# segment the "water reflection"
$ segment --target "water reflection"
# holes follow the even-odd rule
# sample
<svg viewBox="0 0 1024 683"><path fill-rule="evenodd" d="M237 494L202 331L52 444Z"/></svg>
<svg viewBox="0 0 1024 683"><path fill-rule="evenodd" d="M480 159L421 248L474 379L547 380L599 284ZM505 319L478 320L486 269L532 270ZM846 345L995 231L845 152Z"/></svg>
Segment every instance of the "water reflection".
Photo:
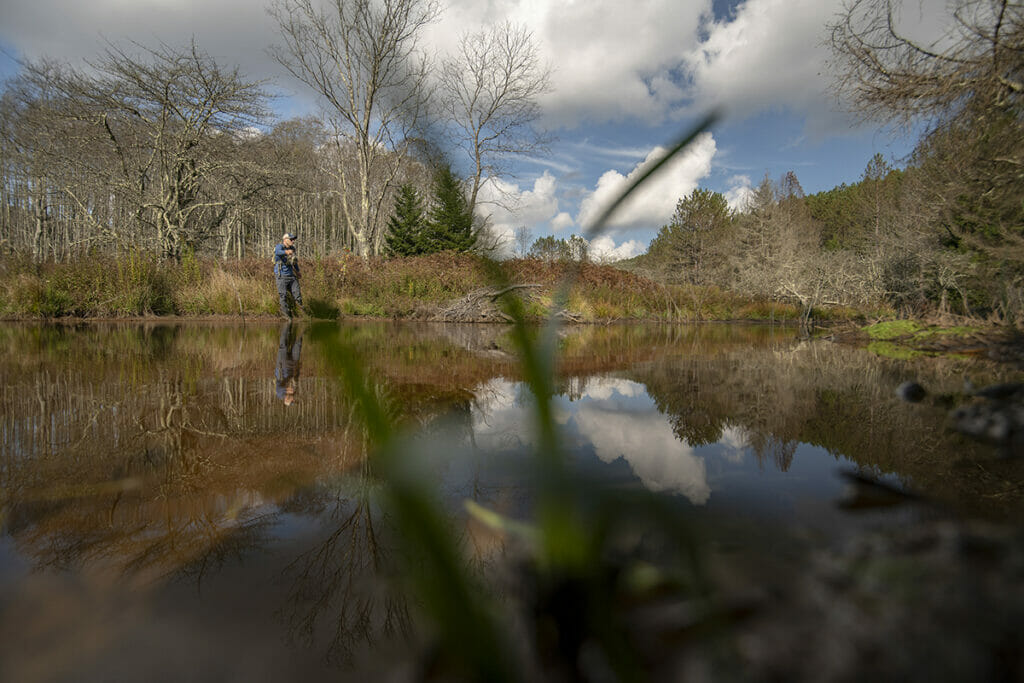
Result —
<svg viewBox="0 0 1024 683"><path fill-rule="evenodd" d="M320 491L310 499L317 501L321 525L311 542L302 546L280 574L288 592L279 609L290 640L308 647L321 643L329 660L351 665L358 648L408 633L410 621L409 605L387 580L395 575L394 552L387 530L388 521L373 495L375 484L371 478L365 475L354 480L342 491Z"/></svg>
<svg viewBox="0 0 1024 683"><path fill-rule="evenodd" d="M281 326L275 373L276 387L276 397L282 401L285 406L289 406L294 402L300 368L300 361L302 345L302 333L294 328L290 320Z"/></svg>
<svg viewBox="0 0 1024 683"><path fill-rule="evenodd" d="M172 578L200 587L206 603L238 609L226 596L235 582L252 590L243 619L354 666L364 649L407 632L411 608L391 589L396 551L379 507L363 427L313 344L303 352L303 329L287 322L279 327L124 325L68 327L0 326L0 344L9 351L0 358L0 602L6 605L0 628L45 612L46 592L32 592L30 571L61 570L74 577L104 571L166 597ZM981 383L1017 379L1004 369L966 358L896 362L830 344L799 342L788 331L768 328L622 326L569 329L561 337L555 410L576 463L624 487L642 486L708 512L756 508L791 524L813 525L834 500L840 463L888 476L945 505L999 519L1015 519L1023 512L1020 463L1003 461L946 428L944 404L902 404L892 390L909 376L923 381L938 395L955 396L967 371ZM528 456L534 440L528 419L530 402L503 327L373 324L339 328L338 333L364 360L366 371L400 423L419 436L411 453L445 495L458 525L462 498L474 498L508 514L520 510L528 493L509 464ZM196 633L217 634L193 600L166 608ZM501 551L501 542L469 527L467 548L479 558ZM44 657L50 643L38 643L17 655L26 668ZM95 658L125 655L115 637ZM95 627L82 609L80 639ZM270 649L266 635L252 636L252 642ZM0 677L15 680L20 669L8 668ZM294 400L301 365L301 400ZM11 595L36 596L4 602Z"/></svg>
<svg viewBox="0 0 1024 683"><path fill-rule="evenodd" d="M563 427L572 451L586 455L593 454L602 462L610 464L621 457L644 486L651 490L682 494L694 504L703 504L710 494L704 461L696 455L693 448L674 434L670 424L640 384L626 379L599 376L578 382L574 391L554 399L556 418ZM529 423L530 409L522 395L523 385L507 380L493 380L483 387L473 427L477 444L485 451L500 452L511 446L516 450L534 445L522 426Z"/></svg>
<svg viewBox="0 0 1024 683"><path fill-rule="evenodd" d="M143 520L160 507L184 529L235 527L247 510L270 511L327 477L362 467L365 439L349 404L317 354L301 359L303 336L300 327L287 323L278 328L148 326L10 327L0 330L6 349L21 349L0 361L3 383L0 447L7 530L33 527L41 540L54 536L41 530L73 522L73 537L83 539L83 520L94 518L109 533L110 521L134 506ZM878 359L853 349L795 341L787 332L762 328L589 327L566 332L561 342L559 393L553 401L568 440L580 458L627 466L636 481L651 489L678 494L695 504L706 504L716 489L708 469L742 464L747 456L761 469L790 470L801 444L815 447L828 458L893 475L942 500L1000 517L1020 508L1020 497L1007 474L1016 464L995 462L986 451L947 430L944 406L901 404L891 390L909 375L926 380L937 394L958 392L963 372L995 382L1002 370L959 358L912 364ZM532 445L524 394L502 327L392 325L382 323L342 329L402 422L411 429L446 430L446 438L472 443L480 453L523 452ZM304 398L283 411L273 409L293 394L302 362ZM273 385L264 384L270 357L276 358ZM74 552L55 552L66 565ZM139 534L153 535L148 521Z"/></svg>

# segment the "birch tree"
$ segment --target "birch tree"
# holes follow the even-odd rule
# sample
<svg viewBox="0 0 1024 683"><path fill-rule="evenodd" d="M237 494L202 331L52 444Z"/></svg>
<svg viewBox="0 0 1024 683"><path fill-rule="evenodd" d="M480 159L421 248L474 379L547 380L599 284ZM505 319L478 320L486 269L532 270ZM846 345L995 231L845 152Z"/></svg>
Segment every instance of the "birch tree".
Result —
<svg viewBox="0 0 1024 683"><path fill-rule="evenodd" d="M283 44L272 49L273 55L291 75L313 90L321 98L334 131L339 163L335 166L344 220L358 254L364 258L381 252L391 187L414 136L413 132L425 115L430 93L427 85L428 63L417 45L421 31L439 15L437 0L330 0L322 10L310 0L276 0L269 11L278 23ZM343 163L352 156L354 164Z"/></svg>

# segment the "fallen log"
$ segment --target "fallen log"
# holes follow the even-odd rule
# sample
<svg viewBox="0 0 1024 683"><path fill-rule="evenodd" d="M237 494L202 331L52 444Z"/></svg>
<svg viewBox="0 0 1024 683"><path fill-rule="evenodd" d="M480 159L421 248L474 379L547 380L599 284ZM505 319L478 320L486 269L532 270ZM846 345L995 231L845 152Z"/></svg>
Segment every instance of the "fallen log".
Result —
<svg viewBox="0 0 1024 683"><path fill-rule="evenodd" d="M532 290L539 289L543 286L539 284L514 284L500 289L484 288L473 291L451 304L440 313L441 320L448 322L512 322L512 318L502 310L497 303L501 297L519 290ZM531 291L528 296L532 295Z"/></svg>

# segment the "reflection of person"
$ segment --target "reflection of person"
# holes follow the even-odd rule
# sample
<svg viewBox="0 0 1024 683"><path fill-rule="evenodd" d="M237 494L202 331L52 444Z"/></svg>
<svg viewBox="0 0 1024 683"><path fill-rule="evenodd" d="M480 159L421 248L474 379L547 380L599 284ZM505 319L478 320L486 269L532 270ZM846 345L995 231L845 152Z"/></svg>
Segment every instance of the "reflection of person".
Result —
<svg viewBox="0 0 1024 683"><path fill-rule="evenodd" d="M287 298L290 293L299 311L303 312L302 296L299 281L301 274L300 267L296 255L295 241L297 236L291 233L285 233L282 238L282 242L276 245L274 253L274 271L280 302L280 309L283 317L292 318Z"/></svg>
<svg viewBox="0 0 1024 683"><path fill-rule="evenodd" d="M285 406L291 405L294 401L297 381L299 375L302 335L294 333L291 321L282 324L280 335L275 373L277 397L282 400Z"/></svg>

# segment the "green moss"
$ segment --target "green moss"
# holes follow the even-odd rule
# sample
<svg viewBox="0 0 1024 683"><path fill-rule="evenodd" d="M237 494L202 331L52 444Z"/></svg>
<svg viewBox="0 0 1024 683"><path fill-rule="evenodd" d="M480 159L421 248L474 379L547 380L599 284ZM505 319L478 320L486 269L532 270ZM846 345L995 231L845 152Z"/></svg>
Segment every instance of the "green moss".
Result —
<svg viewBox="0 0 1024 683"><path fill-rule="evenodd" d="M872 340L890 340L914 334L918 332L922 329L918 322L907 320L895 320L882 322L862 328Z"/></svg>
<svg viewBox="0 0 1024 683"><path fill-rule="evenodd" d="M380 305L373 302L367 302L353 301L349 300L342 303L342 311L348 315L358 316L381 317L385 316L385 311Z"/></svg>
<svg viewBox="0 0 1024 683"><path fill-rule="evenodd" d="M882 357L891 358L901 360L907 360L926 355L925 352L916 349L898 345L890 341L873 341L867 345L868 351Z"/></svg>
<svg viewBox="0 0 1024 683"><path fill-rule="evenodd" d="M937 337L944 337L955 336L959 337L966 336L980 331L980 328L968 326L957 326L948 328L940 328L934 327L922 330L913 335L916 341L923 341Z"/></svg>

